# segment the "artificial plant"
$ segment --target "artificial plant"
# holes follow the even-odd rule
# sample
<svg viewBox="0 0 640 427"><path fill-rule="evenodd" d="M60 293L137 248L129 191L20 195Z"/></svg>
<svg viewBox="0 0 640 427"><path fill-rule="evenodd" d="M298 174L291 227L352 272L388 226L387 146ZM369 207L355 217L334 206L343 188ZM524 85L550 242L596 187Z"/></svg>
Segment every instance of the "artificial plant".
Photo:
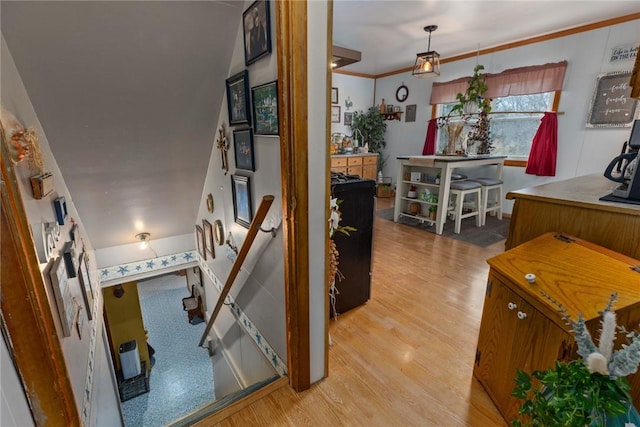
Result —
<svg viewBox="0 0 640 427"><path fill-rule="evenodd" d="M640 361L640 338L637 332L628 332L622 327L617 326L615 313L612 308L617 296L614 292L603 312L598 346L593 342L581 313L576 321L572 320L563 306L545 294L559 309L575 336L579 355L583 358L568 362L556 361L555 366L547 370L537 370L530 375L520 370L517 370L516 387L511 395L523 401L519 408L519 418L512 422L513 427L530 426L558 427L562 426L589 427L613 425L636 425L631 423L625 424L632 418L637 422L640 417L632 404L629 383L626 376L636 372ZM627 344L617 351L613 349L616 336L620 332L627 337Z"/></svg>
<svg viewBox="0 0 640 427"><path fill-rule="evenodd" d="M351 128L353 134L357 130L362 133L363 140L363 144L368 144L368 151L372 153L378 153L378 170L382 171L386 158L383 158L382 152L386 146L385 135L387 125L384 121L384 117L380 112L379 107L373 106L365 112L361 110L353 113Z"/></svg>

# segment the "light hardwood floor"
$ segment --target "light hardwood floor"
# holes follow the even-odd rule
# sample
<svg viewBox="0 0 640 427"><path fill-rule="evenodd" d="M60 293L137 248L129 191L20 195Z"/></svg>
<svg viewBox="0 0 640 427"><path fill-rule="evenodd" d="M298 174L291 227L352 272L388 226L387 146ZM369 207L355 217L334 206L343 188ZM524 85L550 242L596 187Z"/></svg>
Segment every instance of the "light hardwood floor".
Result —
<svg viewBox="0 0 640 427"><path fill-rule="evenodd" d="M488 268L485 259L504 250L504 240L485 249L407 226L376 218L374 238L372 297L366 304L341 315L329 325L334 344L330 349L329 376L302 393L295 393L288 387L283 387L217 424L210 424L205 420L198 425L237 426L459 426L487 427L507 425L472 373ZM393 199L378 199L378 208L388 207Z"/></svg>

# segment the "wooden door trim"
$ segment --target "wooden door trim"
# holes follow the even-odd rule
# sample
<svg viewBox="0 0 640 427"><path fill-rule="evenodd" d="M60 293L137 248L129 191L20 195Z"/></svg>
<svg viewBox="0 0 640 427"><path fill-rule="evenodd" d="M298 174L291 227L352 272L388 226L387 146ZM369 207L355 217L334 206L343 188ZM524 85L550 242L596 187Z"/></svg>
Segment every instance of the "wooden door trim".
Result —
<svg viewBox="0 0 640 427"><path fill-rule="evenodd" d="M1 166L2 170L1 259L1 301L2 327L16 367L23 385L35 424L40 425L54 425L77 426L81 424L72 389L65 363L60 341L48 300L45 283L40 269L16 177L5 142L4 129L0 129L2 134L2 157Z"/></svg>
<svg viewBox="0 0 640 427"><path fill-rule="evenodd" d="M286 305L287 355L289 378L289 383L294 390L303 391L310 387L309 285L308 214L308 145L307 41L307 4L303 1L277 1L276 6L277 58L279 90L278 96L280 140L284 252L284 276Z"/></svg>

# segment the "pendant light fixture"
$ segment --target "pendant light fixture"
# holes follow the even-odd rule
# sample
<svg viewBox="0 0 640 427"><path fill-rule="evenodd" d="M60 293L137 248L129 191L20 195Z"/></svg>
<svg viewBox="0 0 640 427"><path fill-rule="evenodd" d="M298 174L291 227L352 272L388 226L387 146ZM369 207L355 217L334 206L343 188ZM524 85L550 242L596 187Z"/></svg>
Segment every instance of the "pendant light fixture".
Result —
<svg viewBox="0 0 640 427"><path fill-rule="evenodd" d="M429 34L428 50L426 52L418 53L413 70L412 75L419 78L425 78L439 76L440 74L440 55L434 50L433 52L430 48L431 33L437 29L438 25L429 25L424 27L424 31L428 32Z"/></svg>

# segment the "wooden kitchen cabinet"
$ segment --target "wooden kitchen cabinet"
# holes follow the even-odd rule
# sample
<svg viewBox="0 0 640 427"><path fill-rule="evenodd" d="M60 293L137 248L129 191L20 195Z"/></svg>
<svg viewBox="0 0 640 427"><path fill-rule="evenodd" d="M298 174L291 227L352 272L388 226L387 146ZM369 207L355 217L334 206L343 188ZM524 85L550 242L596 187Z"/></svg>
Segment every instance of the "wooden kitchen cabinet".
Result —
<svg viewBox="0 0 640 427"><path fill-rule="evenodd" d="M377 173L377 162L378 154L374 153L366 153L362 154L336 155L331 156L331 172L343 173L351 175L357 175L364 179L370 179L375 180Z"/></svg>
<svg viewBox="0 0 640 427"><path fill-rule="evenodd" d="M473 374L483 386L508 423L516 417L520 401L511 396L517 369L527 372L550 368L556 360L571 360L579 357L573 335L550 298L562 304L574 321L581 312L597 345L601 318L599 313L606 305L612 292L618 292L618 299L614 306L619 324L630 330L637 330L640 319L640 274L629 267L639 265L638 261L568 235L548 233L489 259L490 268ZM640 382L637 374L629 377L634 402L640 402ZM535 283L531 284L524 277L529 273L536 275ZM619 335L616 350L626 341Z"/></svg>

